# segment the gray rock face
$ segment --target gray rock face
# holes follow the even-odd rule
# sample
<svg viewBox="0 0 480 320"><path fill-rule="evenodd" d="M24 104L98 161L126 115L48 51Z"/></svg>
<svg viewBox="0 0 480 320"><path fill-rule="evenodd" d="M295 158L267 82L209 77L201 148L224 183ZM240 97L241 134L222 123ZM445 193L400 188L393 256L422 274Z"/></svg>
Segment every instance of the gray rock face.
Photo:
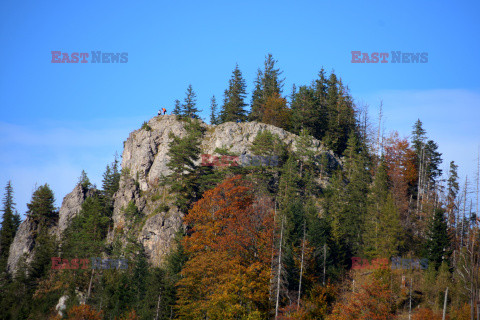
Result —
<svg viewBox="0 0 480 320"><path fill-rule="evenodd" d="M7 263L7 268L10 273L14 274L16 271L18 263L21 257L25 255L26 263L30 263L33 257L32 253L34 248L35 242L35 236L34 236L37 226L35 222L31 219L28 216L20 225L18 230L10 247L9 255Z"/></svg>
<svg viewBox="0 0 480 320"><path fill-rule="evenodd" d="M60 238L64 231L68 227L72 220L80 211L82 205L86 198L94 195L99 191L92 189L84 190L81 185L77 184L71 193L67 194L63 199L61 207L59 211L59 217L58 224L56 230L57 237Z"/></svg>
<svg viewBox="0 0 480 320"><path fill-rule="evenodd" d="M176 232L182 227L183 214L177 210L171 209L170 211L157 214L147 220L138 237L138 239L143 245L147 254L150 258L150 260L154 265L159 266L162 262L163 257L170 252Z"/></svg>
<svg viewBox="0 0 480 320"><path fill-rule="evenodd" d="M182 227L183 215L172 203L174 199L158 183L161 178L170 174L170 170L166 166L169 160L167 153L169 149L168 145L172 139L169 137L170 133L181 137L185 136L184 122L178 121L176 115L165 115L152 118L147 124L152 130L139 129L131 133L125 142L122 158L122 174L119 189L114 196L113 225L108 234L108 241L112 241L117 234L131 232L144 247L151 263L157 266L161 264L165 256L170 250L176 233ZM249 148L260 131L267 130L279 136L291 151L297 151L296 140L297 136L274 126L256 122L236 123L230 122L215 126L210 126L202 122L201 125L207 130L201 143L202 153L213 155L216 148L227 148L230 152L240 155L250 154ZM50 229L50 233L56 235L59 240L63 233L80 210L86 198L95 194L97 190L85 190L78 185L64 198L59 213L58 223ZM19 260L25 254L29 263L35 244L34 237L36 226L28 217L20 226L10 249L8 267L11 272L15 272ZM312 150L318 159L326 154L329 167L335 167L340 161L332 152L324 148L321 142L312 138L313 145ZM131 201L141 213L140 219L126 215L124 210Z"/></svg>
<svg viewBox="0 0 480 320"><path fill-rule="evenodd" d="M172 133L177 136L184 137L186 133L182 122L177 120L176 115L166 115L152 118L147 124L152 130L139 129L131 133L125 142L122 158L122 170L127 173L122 176L119 190L115 195L114 211L113 215L114 225L114 230L122 229L129 224L123 210L131 200L146 217L142 228L138 230L137 239L144 247L151 263L157 266L161 264L165 256L169 251L176 232L182 227L183 213L178 211L175 207L169 208L168 212L158 212L159 205L167 205L168 200L160 202L159 198L165 198L165 195L159 187L157 182L164 176L168 176L170 172L166 165L169 160L167 153L169 149L168 145L172 139L168 135ZM213 154L216 148L228 148L230 152L242 155L250 153L249 148L257 135L260 131L267 130L277 135L288 147L292 151L297 151L296 135L274 126L256 122L237 123L230 122L215 126L210 126L203 123L201 125L207 129L201 144L202 153ZM327 155L328 164L334 166L340 162L333 153L325 148L320 141L312 138L313 145L312 149L317 157ZM113 239L114 234L110 232L109 239Z"/></svg>
<svg viewBox="0 0 480 320"><path fill-rule="evenodd" d="M33 252L35 245L35 235L37 228L37 226L28 216L20 225L10 248L8 262L8 270L12 273L16 272L18 263L21 257L25 254L26 262L30 263L33 256ZM49 233L60 239L62 234L69 225L71 221L78 213L81 209L81 207L86 198L94 195L98 191L93 189L85 190L79 185L77 185L72 192L66 195L63 200L62 205L59 211L58 223L49 228Z"/></svg>
<svg viewBox="0 0 480 320"><path fill-rule="evenodd" d="M170 132L177 136L183 137L186 133L182 122L177 120L175 115L166 115L152 118L148 123L152 130L148 131L140 129L131 133L124 145L124 151L122 157L122 168L127 170L132 178L137 181L142 191L146 191L151 185L155 185L162 175L167 176L170 172L166 165L170 158L167 156ZM213 154L216 148L228 147L229 151L240 155L249 153L249 147L260 131L267 130L275 134L293 151L297 151L296 140L296 135L275 126L256 122L248 122L240 123L228 122L217 126L212 126L202 123L207 130L201 145L202 152L206 154ZM336 159L333 153L325 148L319 140L312 138L313 150L316 154L327 153L330 159Z"/></svg>

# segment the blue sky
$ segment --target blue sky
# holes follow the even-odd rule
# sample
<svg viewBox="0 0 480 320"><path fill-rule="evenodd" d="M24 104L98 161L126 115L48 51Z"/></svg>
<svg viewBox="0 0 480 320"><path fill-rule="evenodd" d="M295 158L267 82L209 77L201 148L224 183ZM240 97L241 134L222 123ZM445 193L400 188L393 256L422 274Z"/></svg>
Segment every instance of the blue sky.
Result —
<svg viewBox="0 0 480 320"><path fill-rule="evenodd" d="M357 103L370 105L371 118L375 120L379 102L383 100L386 130L398 130L402 136L408 135L417 118L421 119L429 136L437 142L443 155L445 168L451 159L459 163L461 176L474 176L480 139L479 20L480 4L476 1L394 1L295 1L137 1L27 2L1 1L0 6L0 153L0 187L12 179L18 211L23 214L36 184L49 183L55 193L59 207L63 197L73 189L82 169L86 170L92 181L100 185L102 173L116 151L121 154L123 141L164 105L170 113L175 99L182 99L190 82L197 94L202 117L207 118L210 96L215 95L219 101L237 62L251 91L257 68L262 66L266 54L272 53L286 76L285 94L289 94L292 84L307 84L314 79L321 67L335 71L349 87ZM128 64L51 64L51 51L74 52L128 52ZM428 52L428 64L351 64L351 51L374 52Z"/></svg>

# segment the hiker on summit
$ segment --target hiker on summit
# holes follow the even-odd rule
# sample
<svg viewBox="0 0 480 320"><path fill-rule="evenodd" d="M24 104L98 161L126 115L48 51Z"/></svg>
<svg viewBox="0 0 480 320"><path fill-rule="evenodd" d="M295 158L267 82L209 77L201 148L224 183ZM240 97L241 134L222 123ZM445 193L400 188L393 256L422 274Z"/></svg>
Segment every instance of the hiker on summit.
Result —
<svg viewBox="0 0 480 320"><path fill-rule="evenodd" d="M167 110L163 107L162 110L163 111L163 115L166 115Z"/></svg>

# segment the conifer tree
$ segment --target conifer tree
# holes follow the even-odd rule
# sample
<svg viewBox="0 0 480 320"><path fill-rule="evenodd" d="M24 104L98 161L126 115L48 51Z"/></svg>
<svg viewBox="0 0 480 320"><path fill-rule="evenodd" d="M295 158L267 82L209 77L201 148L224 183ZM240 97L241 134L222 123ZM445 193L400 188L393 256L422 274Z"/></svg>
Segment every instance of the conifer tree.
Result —
<svg viewBox="0 0 480 320"><path fill-rule="evenodd" d="M33 193L31 202L27 204L27 215L40 225L42 227L48 227L54 222L58 219L58 213L54 206L55 199L53 193L47 183L37 188Z"/></svg>
<svg viewBox="0 0 480 320"><path fill-rule="evenodd" d="M106 169L103 175L102 186L102 193L105 198L106 202L109 203L112 201L114 193L118 190L119 186L120 178L121 175L119 169L119 163L117 154L115 154L114 160L111 164L106 166Z"/></svg>
<svg viewBox="0 0 480 320"><path fill-rule="evenodd" d="M225 92L224 103L220 115L220 122L237 121L237 120L244 121L246 118L245 104L244 100L246 96L246 84L239 69L237 64L232 74L229 84L228 88Z"/></svg>
<svg viewBox="0 0 480 320"><path fill-rule="evenodd" d="M364 251L370 258L379 257L391 257L398 253L401 243L401 229L399 213L394 203L393 197L388 189L388 177L385 164L382 162L378 168L373 182L371 186L368 201L368 209L365 224L364 247Z"/></svg>
<svg viewBox="0 0 480 320"><path fill-rule="evenodd" d="M198 112L201 111L197 109L196 104L197 99L196 94L193 90L192 85L190 84L187 89L186 94L186 98L185 96L184 102L181 107L181 115L187 117L198 117Z"/></svg>
<svg viewBox="0 0 480 320"><path fill-rule="evenodd" d="M198 160L200 156L200 140L204 130L200 125L198 121L189 119L186 123L185 128L187 132L186 136L182 138L175 136L171 133L170 137L172 140L169 145L169 150L167 154L170 158L167 166L172 172L170 176L165 180L171 184L171 190L177 194L176 205L186 213L191 202L200 197L200 190L198 166L195 164Z"/></svg>
<svg viewBox="0 0 480 320"><path fill-rule="evenodd" d="M443 261L449 262L448 261L451 253L450 248L450 237L447 231L447 225L446 220L444 214L445 210L441 208L436 208L429 229L427 236L428 236L425 249L428 258L431 264L433 264L436 270L440 266Z"/></svg>
<svg viewBox="0 0 480 320"><path fill-rule="evenodd" d="M15 210L15 204L13 198L13 188L10 181L8 181L5 190L5 195L2 203L3 207L2 212L2 220L0 232L0 273L4 270L9 253L9 249L12 242L18 229L20 218L18 214L14 212Z"/></svg>
<svg viewBox="0 0 480 320"><path fill-rule="evenodd" d="M27 214L37 225L35 236L35 244L32 261L30 265L30 270L28 274L29 279L34 280L40 278L46 273L52 257L56 251L57 245L54 237L49 234L48 229L58 220L58 212L54 206L54 195L47 183L37 188L33 194L31 202L27 204L28 209Z"/></svg>
<svg viewBox="0 0 480 320"><path fill-rule="evenodd" d="M78 181L78 185L79 183L84 190L85 190L91 187L91 183L85 171L83 169L82 171Z"/></svg>
<svg viewBox="0 0 480 320"><path fill-rule="evenodd" d="M457 207L456 201L459 189L458 176L458 167L453 160L450 163L449 176L447 182L447 196L446 203L448 222L450 229L455 228L455 212L458 208Z"/></svg>
<svg viewBox="0 0 480 320"><path fill-rule="evenodd" d="M174 108L172 112L172 114L176 115L180 115L182 113L180 101L177 99L176 98Z"/></svg>
<svg viewBox="0 0 480 320"><path fill-rule="evenodd" d="M421 158L422 149L424 148L425 142L427 138L426 136L426 132L423 128L423 123L418 118L414 125L412 133L412 145L417 155L417 159Z"/></svg>
<svg viewBox="0 0 480 320"><path fill-rule="evenodd" d="M211 109L210 119L210 123L211 125L215 125L219 124L219 121L217 113L217 104L216 99L214 94L211 99L210 109Z"/></svg>
<svg viewBox="0 0 480 320"><path fill-rule="evenodd" d="M252 96L251 111L248 118L252 121L261 121L264 111L265 104L268 97L275 96L281 96L283 88L284 79L279 78L283 72L275 66L278 61L276 61L271 54L268 54L265 59L263 72L260 68L257 72L257 77L255 81L255 88Z"/></svg>

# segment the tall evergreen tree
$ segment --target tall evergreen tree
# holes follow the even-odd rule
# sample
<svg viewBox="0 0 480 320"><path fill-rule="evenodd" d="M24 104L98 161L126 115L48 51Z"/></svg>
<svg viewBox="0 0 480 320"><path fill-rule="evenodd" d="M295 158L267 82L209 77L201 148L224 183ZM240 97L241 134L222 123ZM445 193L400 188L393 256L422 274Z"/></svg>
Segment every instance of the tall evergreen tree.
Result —
<svg viewBox="0 0 480 320"><path fill-rule="evenodd" d="M112 201L114 193L118 190L119 186L120 178L121 175L119 169L119 163L117 154L115 154L114 160L111 164L106 166L106 169L103 175L102 186L102 193L105 198L107 203L109 203Z"/></svg>
<svg viewBox="0 0 480 320"><path fill-rule="evenodd" d="M58 219L58 213L54 205L55 200L53 193L47 183L37 188L33 193L31 202L27 204L27 215L31 218L42 227L48 227Z"/></svg>
<svg viewBox="0 0 480 320"><path fill-rule="evenodd" d="M8 258L10 245L12 243L18 228L20 218L18 214L14 212L15 210L15 204L13 198L13 188L10 181L8 181L5 190L5 195L2 204L3 204L2 215L2 220L0 232L0 272L5 271L6 262Z"/></svg>
<svg viewBox="0 0 480 320"><path fill-rule="evenodd" d="M270 53L268 54L265 59L263 72L260 68L257 72L257 77L255 81L255 88L252 96L251 111L248 118L253 121L261 121L262 117L263 117L264 107L268 97L277 96L281 97L284 79L279 78L283 72L278 68L275 67L277 62Z"/></svg>
<svg viewBox="0 0 480 320"><path fill-rule="evenodd" d="M382 160L370 189L368 200L368 206L365 224L364 247L364 253L371 258L378 257L390 257L396 255L399 251L401 243L401 229L399 213L396 207L392 196L388 189L388 177L385 164Z"/></svg>
<svg viewBox="0 0 480 320"><path fill-rule="evenodd" d="M211 99L210 109L211 109L210 119L210 123L211 125L215 125L219 124L219 117L217 114L217 104L216 99L214 94Z"/></svg>
<svg viewBox="0 0 480 320"><path fill-rule="evenodd" d="M428 236L425 249L427 258L429 259L430 263L434 265L437 270L443 261L449 262L448 261L451 254L450 245L450 237L447 230L447 225L445 217L445 210L441 208L436 208L429 229L427 236Z"/></svg>
<svg viewBox="0 0 480 320"><path fill-rule="evenodd" d="M78 185L79 183L83 189L87 189L91 187L91 183L85 171L86 170L82 170L81 174L78 181Z"/></svg>
<svg viewBox="0 0 480 320"><path fill-rule="evenodd" d="M427 137L426 136L426 132L423 128L423 124L420 120L418 118L414 125L412 133L412 145L417 155L417 159L421 159L422 149L424 148Z"/></svg>
<svg viewBox="0 0 480 320"><path fill-rule="evenodd" d="M235 68L232 73L228 88L225 92L224 103L220 115L220 122L237 121L237 120L244 121L246 118L245 104L244 100L246 96L246 84L241 72L237 64Z"/></svg>
<svg viewBox="0 0 480 320"><path fill-rule="evenodd" d="M172 114L176 115L180 115L182 111L181 109L181 105L179 100L177 98L175 101L174 108L172 112Z"/></svg>
<svg viewBox="0 0 480 320"><path fill-rule="evenodd" d="M33 193L31 202L27 204L28 209L27 213L30 218L35 222L37 226L35 234L35 246L33 252L33 256L28 275L29 279L34 280L43 277L46 273L52 257L55 253L57 249L57 244L54 237L48 233L48 228L55 224L58 219L58 212L54 206L54 195L47 183L37 188Z"/></svg>
<svg viewBox="0 0 480 320"><path fill-rule="evenodd" d="M201 111L197 109L196 105L197 99L196 94L193 90L192 85L190 84L187 89L186 94L186 98L185 96L184 102L181 107L181 115L183 116L190 117L195 116L193 117L198 117L198 112Z"/></svg>
<svg viewBox="0 0 480 320"><path fill-rule="evenodd" d="M200 125L198 121L189 119L186 124L185 128L187 132L186 136L182 138L175 136L171 133L170 137L172 140L169 145L169 150L167 154L170 159L167 166L173 173L165 180L170 183L172 191L177 193L176 204L182 211L186 212L193 201L201 196L200 191L198 166L195 164L198 160L200 156L200 140L203 134L204 130Z"/></svg>
<svg viewBox="0 0 480 320"><path fill-rule="evenodd" d="M455 213L458 208L457 207L456 201L459 190L458 175L458 167L454 161L450 161L449 176L447 182L447 196L446 203L448 222L450 229L455 228Z"/></svg>

